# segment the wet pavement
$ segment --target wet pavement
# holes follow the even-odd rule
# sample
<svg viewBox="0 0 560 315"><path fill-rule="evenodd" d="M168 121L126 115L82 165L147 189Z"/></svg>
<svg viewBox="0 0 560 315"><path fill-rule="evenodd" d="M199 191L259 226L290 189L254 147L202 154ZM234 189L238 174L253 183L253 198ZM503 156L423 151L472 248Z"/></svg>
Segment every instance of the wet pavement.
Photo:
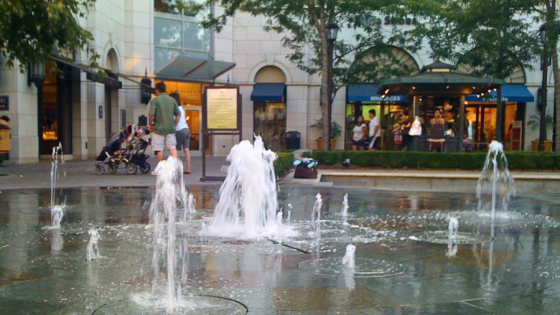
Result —
<svg viewBox="0 0 560 315"><path fill-rule="evenodd" d="M283 245L268 239L246 241L208 237L200 234L200 225L211 223L212 211L219 198L218 186L195 186L190 189L197 201L197 212L186 225L179 227L178 241L188 242L188 299L209 299L225 307L220 311L196 310L190 314L422 314L560 314L560 197L535 196L515 198L510 205L511 214L502 214L494 223L475 214L477 202L474 194L374 191L369 189L328 187L309 188L280 186L280 206L286 209L289 202L293 206L289 222L285 212L284 223L301 232L299 237L282 239ZM4 190L0 195L0 314L154 314L143 310L131 297L151 290L151 230L147 205L154 193L152 187L113 189L89 188L64 188L56 190L58 202L67 201L61 230L42 229L50 224L50 189ZM459 217L459 232L473 236L474 244L439 244L422 241L420 236L447 230L449 213ZM321 241L317 242L309 222L315 197L319 191L323 197ZM100 229L99 248L102 259L86 262L87 229L92 226ZM349 243L356 244L356 270L351 272L337 265ZM339 214L345 192L349 195L349 214L346 225ZM384 269L399 271L392 274L380 272Z"/></svg>

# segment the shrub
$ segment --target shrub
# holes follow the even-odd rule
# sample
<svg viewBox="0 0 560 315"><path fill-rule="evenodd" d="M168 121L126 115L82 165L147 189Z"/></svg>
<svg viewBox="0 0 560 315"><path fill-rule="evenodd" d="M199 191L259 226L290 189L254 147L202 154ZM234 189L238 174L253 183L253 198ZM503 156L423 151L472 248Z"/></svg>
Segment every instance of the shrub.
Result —
<svg viewBox="0 0 560 315"><path fill-rule="evenodd" d="M416 152L406 151L322 151L317 150L312 152L311 157L317 160L320 164L329 165L339 165L344 159L349 158L352 165L364 167L380 167L401 168L406 167L419 169L423 168L434 169L450 169L479 170L483 168L487 152L456 153ZM547 170L560 169L560 156L553 153L538 153L518 151L506 151L506 156L510 169L525 170Z"/></svg>
<svg viewBox="0 0 560 315"><path fill-rule="evenodd" d="M293 166L294 157L293 153L281 152L282 153L277 153L278 157L274 162L274 168L276 176L284 176Z"/></svg>

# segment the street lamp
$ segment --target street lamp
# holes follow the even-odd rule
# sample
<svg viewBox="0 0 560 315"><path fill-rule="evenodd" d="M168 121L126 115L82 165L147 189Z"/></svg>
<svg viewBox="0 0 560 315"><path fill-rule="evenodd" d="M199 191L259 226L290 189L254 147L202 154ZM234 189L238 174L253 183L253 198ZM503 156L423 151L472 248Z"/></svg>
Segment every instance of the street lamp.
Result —
<svg viewBox="0 0 560 315"><path fill-rule="evenodd" d="M328 58L327 73L327 93L328 97L327 106L327 122L323 122L323 127L327 131L323 134L328 136L324 141L323 147L326 148L335 149L330 147L331 142L330 139L331 131L332 111L333 71L333 65L334 43L337 38L339 27L334 21L330 21L327 25L325 31L328 44L327 47Z"/></svg>
<svg viewBox="0 0 560 315"><path fill-rule="evenodd" d="M147 105L150 101L152 97L152 94L153 90L151 86L152 82L147 76L147 69L146 67L145 73L145 77L141 79L140 84L141 82L141 103L142 103Z"/></svg>
<svg viewBox="0 0 560 315"><path fill-rule="evenodd" d="M547 95L548 57L547 40L546 31L543 26L540 31L540 36L541 42L543 46L542 60L542 79L541 94L542 92L541 101L541 110L539 140L538 151L542 152L545 148L544 143L546 136L546 111Z"/></svg>
<svg viewBox="0 0 560 315"><path fill-rule="evenodd" d="M27 79L28 86L32 86L31 85L33 82L38 89L42 86L46 79L46 69L45 64L41 61L33 61L28 64Z"/></svg>

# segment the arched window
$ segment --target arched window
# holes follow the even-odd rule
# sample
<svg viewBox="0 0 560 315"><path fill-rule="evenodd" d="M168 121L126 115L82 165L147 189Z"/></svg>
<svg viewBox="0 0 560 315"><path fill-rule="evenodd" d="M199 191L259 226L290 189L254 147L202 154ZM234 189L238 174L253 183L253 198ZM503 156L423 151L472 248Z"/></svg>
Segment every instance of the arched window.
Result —
<svg viewBox="0 0 560 315"><path fill-rule="evenodd" d="M265 66L259 70L255 76L254 81L256 83L285 83L286 81L286 77L283 71L277 67L273 66Z"/></svg>
<svg viewBox="0 0 560 315"><path fill-rule="evenodd" d="M411 55L402 49L394 46L376 46L365 51L357 56L349 70L349 80L354 83L376 83L382 78L388 78L405 76L413 74L420 70L419 66Z"/></svg>

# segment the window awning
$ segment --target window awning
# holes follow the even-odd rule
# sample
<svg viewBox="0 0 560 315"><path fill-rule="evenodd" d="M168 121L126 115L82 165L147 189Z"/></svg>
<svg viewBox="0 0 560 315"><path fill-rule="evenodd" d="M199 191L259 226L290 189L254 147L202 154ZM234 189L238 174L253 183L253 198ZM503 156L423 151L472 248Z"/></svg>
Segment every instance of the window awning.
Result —
<svg viewBox="0 0 560 315"><path fill-rule="evenodd" d="M256 83L254 86L253 91L251 95L251 101L258 102L284 102L285 98L286 84L282 83Z"/></svg>
<svg viewBox="0 0 560 315"><path fill-rule="evenodd" d="M166 65L156 72L156 79L161 80L167 80L193 82L191 81L200 82L198 81L206 82L211 81L235 67L235 63L203 59L204 58L198 58L182 56L177 56Z"/></svg>
<svg viewBox="0 0 560 315"><path fill-rule="evenodd" d="M395 102L400 102L404 101L404 97L401 95L388 95L383 98L382 95L378 94L379 89L378 85L372 84L360 84L356 85L351 85L347 86L347 102L378 102L382 101Z"/></svg>
<svg viewBox="0 0 560 315"><path fill-rule="evenodd" d="M501 86L502 92L502 102L534 102L534 97L525 85L519 84L508 84ZM479 96L475 94L468 95L464 100L471 102L497 102L497 91L491 91L490 95L486 94L485 96Z"/></svg>
<svg viewBox="0 0 560 315"><path fill-rule="evenodd" d="M122 89L122 83L116 78L109 75L105 76L99 75L97 71L82 65L71 62L59 57L53 56L50 58L57 62L76 68L86 73L86 78L89 80L107 85L108 86L115 89Z"/></svg>

